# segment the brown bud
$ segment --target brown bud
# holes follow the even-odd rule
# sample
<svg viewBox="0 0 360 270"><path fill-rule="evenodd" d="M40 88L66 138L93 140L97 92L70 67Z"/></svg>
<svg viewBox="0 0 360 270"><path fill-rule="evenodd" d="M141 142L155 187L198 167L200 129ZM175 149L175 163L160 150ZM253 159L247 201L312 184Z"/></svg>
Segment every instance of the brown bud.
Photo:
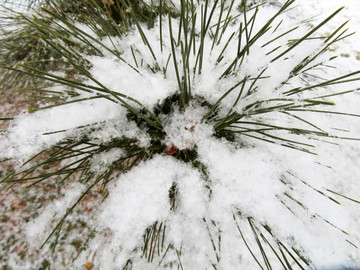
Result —
<svg viewBox="0 0 360 270"><path fill-rule="evenodd" d="M164 150L166 154L171 155L175 154L178 150L178 149L177 147L172 145L171 146L167 146L166 144L165 149L166 150Z"/></svg>

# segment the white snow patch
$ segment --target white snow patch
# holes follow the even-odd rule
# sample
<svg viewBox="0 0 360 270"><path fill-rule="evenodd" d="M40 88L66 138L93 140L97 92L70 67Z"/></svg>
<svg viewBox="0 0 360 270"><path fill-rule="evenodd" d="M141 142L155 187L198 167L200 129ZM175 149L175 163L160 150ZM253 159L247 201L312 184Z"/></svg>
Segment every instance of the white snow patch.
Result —
<svg viewBox="0 0 360 270"><path fill-rule="evenodd" d="M26 231L27 240L30 245L37 248L43 243L51 231L50 225L52 220L56 219L58 222L65 215L69 207L71 207L84 191L86 186L79 183L72 183L69 187L66 193L63 198L49 205L43 210L39 216L32 220L27 224Z"/></svg>

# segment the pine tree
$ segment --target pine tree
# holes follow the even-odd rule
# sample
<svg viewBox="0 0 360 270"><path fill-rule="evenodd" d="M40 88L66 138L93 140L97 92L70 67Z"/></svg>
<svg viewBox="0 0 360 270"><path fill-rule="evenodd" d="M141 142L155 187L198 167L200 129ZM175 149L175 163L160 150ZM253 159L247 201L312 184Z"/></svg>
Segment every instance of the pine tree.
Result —
<svg viewBox="0 0 360 270"><path fill-rule="evenodd" d="M359 80L359 70L329 78L327 72L335 58L328 50L349 35L345 22L324 37L318 31L340 12L340 8L309 29L310 22L294 22L286 15L296 1L289 0L279 7L273 3L227 0L136 1L118 0L59 1L51 0L32 16L21 14L14 16L25 26L15 34L7 33L1 43L6 90L19 75L24 76L23 91L31 91L35 99L42 100L42 105L14 119L14 124L2 135L0 148L3 158L15 160L20 165L1 180L3 184L27 183L27 188L52 178L61 186L74 177L79 183L73 190L75 196L62 202L62 216L44 241L54 248L60 237L64 222L80 202L94 189L101 190L102 200L89 223L94 227L87 239L83 239L83 247L97 247L93 266L106 269L301 269L321 267L320 260L336 247L341 247L337 256L356 256L358 235L354 226L347 231L337 225L337 221L317 206L326 202L327 208L337 209L343 201L359 202L332 188L331 169L327 167L330 145L355 142L360 139L334 125L335 117L356 118L360 115L338 110L332 98L353 93L356 89L344 90L340 87ZM70 268L84 263L84 257L78 258ZM28 230L37 231L37 222Z"/></svg>

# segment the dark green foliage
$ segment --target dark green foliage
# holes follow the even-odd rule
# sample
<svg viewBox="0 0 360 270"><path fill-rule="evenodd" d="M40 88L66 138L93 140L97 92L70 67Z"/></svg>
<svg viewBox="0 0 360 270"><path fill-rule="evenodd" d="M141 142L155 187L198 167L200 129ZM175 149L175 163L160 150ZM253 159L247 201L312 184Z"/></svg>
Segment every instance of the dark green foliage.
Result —
<svg viewBox="0 0 360 270"><path fill-rule="evenodd" d="M0 87L0 92L8 92L26 87L35 88L40 88L44 86L44 82L30 68L45 72L58 71L67 71L69 79L78 74L78 69L71 66L65 58L73 59L75 55L64 54L62 48L53 45L47 38L59 38L67 48L78 52L93 55L99 55L100 51L93 46L83 46L90 43L81 44L71 38L71 34L59 26L57 21L66 21L74 25L78 22L86 24L92 28L99 37L120 36L127 31L136 21L147 22L151 28L158 13L152 7L146 6L138 0L133 1L125 0L106 1L98 0L81 0L77 1L59 0L47 0L40 3L30 5L37 13L33 19L30 15L8 11L2 15L7 20L0 25L0 59L1 65L15 68L15 69L0 69L0 76L2 76L2 83ZM17 64L26 65L29 73L16 72ZM15 20L19 26L14 30L12 26ZM131 4L131 14L125 11L130 8Z"/></svg>

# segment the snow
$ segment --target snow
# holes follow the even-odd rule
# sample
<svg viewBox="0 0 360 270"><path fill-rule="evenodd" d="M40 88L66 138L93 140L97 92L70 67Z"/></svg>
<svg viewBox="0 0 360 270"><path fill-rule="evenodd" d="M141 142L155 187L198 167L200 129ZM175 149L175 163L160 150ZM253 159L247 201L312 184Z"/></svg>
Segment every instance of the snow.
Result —
<svg viewBox="0 0 360 270"><path fill-rule="evenodd" d="M186 150L193 149L199 142L205 138L210 136L213 132L212 127L208 125L202 123L202 119L206 112L205 108L197 108L195 104L190 106L183 112L179 112L179 108L175 109L175 112L170 116L163 116L164 130L166 133L166 137L164 141L165 145L169 147L175 146L178 150Z"/></svg>
<svg viewBox="0 0 360 270"><path fill-rule="evenodd" d="M201 219L205 211L205 203L206 197L203 191L203 183L199 173L187 165L179 163L170 157L156 156L150 160L141 164L134 169L120 177L112 187L108 198L101 207L100 212L97 217L98 222L98 226L111 229L113 236L110 245L113 250L119 251L114 259L117 265L122 265L127 261L127 257L138 244L142 237L144 230L157 221L178 220L185 222L195 219ZM185 202L177 213L171 215L169 205L169 190L174 183L178 183L179 192L184 195L180 200ZM106 255L109 250L105 249L101 257L100 255L101 265L110 259ZM175 243L181 244L184 235L178 237L172 236L179 239ZM177 235L182 233L178 230ZM107 210L112 208L112 212Z"/></svg>
<svg viewBox="0 0 360 270"><path fill-rule="evenodd" d="M50 222L55 219L59 222L61 218L65 215L67 211L76 201L79 197L85 190L85 186L79 183L74 183L69 186L67 191L64 197L57 201L52 204L48 205L43 210L39 216L29 222L26 228L26 234L28 242L32 245L33 248L37 248L42 245L45 239L43 239L44 234L50 234L51 232L49 226Z"/></svg>
<svg viewBox="0 0 360 270"><path fill-rule="evenodd" d="M119 105L106 102L102 100L98 102L81 102L76 104L56 107L50 110L41 110L31 114L21 115L17 116L9 130L9 136L1 141L0 146L2 154L12 158L16 158L22 163L38 152L52 146L69 136L69 132L63 132L70 129L75 129L71 134L76 136L76 127L84 126L115 118L119 118L123 111ZM46 135L46 133L51 133L55 131L55 134ZM98 113L89 113L93 111Z"/></svg>
<svg viewBox="0 0 360 270"><path fill-rule="evenodd" d="M91 70L92 74L97 80L105 82L105 85L114 90L130 96L138 100L143 104L149 107L164 99L176 91L176 85L170 81L164 79L161 74L156 74L146 70L140 74L131 69L130 67L120 62L114 57L105 58L95 57L90 60L93 66Z"/></svg>
<svg viewBox="0 0 360 270"><path fill-rule="evenodd" d="M92 158L91 166L91 170L94 172L100 172L107 168L108 167L114 162L118 161L120 158L124 157L124 151L120 148L114 148L109 150L109 151L104 153L102 152L98 154L95 154Z"/></svg>
<svg viewBox="0 0 360 270"><path fill-rule="evenodd" d="M279 241L288 248L292 246L319 268L346 265L359 266L360 252L351 244L360 245L359 224L360 218L358 205L328 191L332 190L359 200L358 165L360 145L356 140L340 140L313 135L301 136L289 131L290 128L307 129L313 132L326 131L335 136L360 137L359 117L294 111L290 115L276 109L268 113L257 113L259 109L283 104L279 101L287 91L304 85L303 79L309 80L312 85L322 82L322 78L333 78L359 69L357 34L343 42L336 51L323 54L313 64L325 62L323 66L311 73L295 77L282 85L300 61L324 47L323 40L306 40L285 57L272 62L286 47L289 39L301 37L307 32L309 25L316 25L338 8L338 1L297 1L297 7L277 18L273 25L283 22L276 31L277 35L299 25L299 29L262 48L275 35L271 30L252 46L242 65L235 65L233 75L221 77L237 53L237 34L224 52L222 60L217 61L229 37L238 31L241 18L228 26L221 41L212 48L212 38L205 36L203 67L191 80L193 93L213 105L227 91L245 78L241 102L233 103L241 91L241 83L222 100L218 117L223 117L234 111L245 114L241 120L245 122L240 128L259 128L258 122L286 128L268 132L273 136L278 136L290 141L295 140L306 144L317 156L285 147L278 142L270 143L246 135L254 133L240 133L232 142L214 136L215 127L202 120L210 108L193 101L182 111L177 104L173 113L159 115L165 136L161 144L183 153L189 150L196 150L199 162L206 167L204 174L191 163L186 163L166 153L159 153L141 162L134 168L118 177L108 185L109 195L93 216L92 225L100 232L111 231L111 237L103 239L100 233L90 244L97 249L95 261L101 269L119 269L132 257L135 269L155 268L161 264L161 255L147 265L141 256L144 231L156 222L163 222L167 227L165 247L171 245L171 250L163 265L180 261L179 250L183 269L209 269L214 265L220 269L257 269L257 265L243 241L243 236L257 258L262 258L249 224L256 227L274 246ZM118 104L104 99L96 99L66 105L18 116L0 143L1 156L13 158L22 162L38 152L55 145L66 138L77 138L86 132L92 142L99 144L121 137L137 138L139 147L151 147L151 136L143 129L126 118L126 109ZM104 57L87 56L91 64L90 74L111 90L134 98L150 110L178 91L177 78L173 63L168 20L163 17L163 46L161 51L158 24L152 29L142 28L154 52L155 59L136 31L112 40L124 61L119 60L108 52L104 52ZM82 189L76 187L65 200L51 207L27 227L30 241L39 234L53 213L67 208ZM357 81L348 84L320 87L291 96L290 102L306 104L307 100L330 94L358 88ZM360 8L357 1L345 1L347 5L341 16L318 30L315 35L330 33L348 17L354 20L349 24L355 31L360 19L355 10ZM96 154L92 160L92 171L100 172L124 156L124 149L114 148L107 152ZM334 96L328 99L337 103L334 110L359 114L358 91L347 95ZM264 5L260 10L252 33L256 33L277 10L275 5ZM177 189L176 210L170 208L169 191L174 184ZM278 269L282 266L266 244L274 269ZM345 52L351 55L326 62L333 54ZM255 89L248 90L254 80L266 68ZM190 67L197 65L197 56L191 53L189 59ZM178 21L172 18L173 36L177 37ZM100 127L95 131L79 128L87 125ZM180 68L182 64L180 49L175 49ZM274 239L265 229L265 225L271 228ZM219 10L215 10L213 22L219 17ZM86 258L75 263L79 268ZM280 50L269 53L280 44ZM247 109L257 102L259 107ZM199 37L196 41L197 50L200 44ZM151 6L155 1L144 1ZM197 33L201 26L197 21ZM200 4L196 11L201 14ZM325 104L320 109L329 109ZM342 132L333 128L351 131ZM65 130L54 134L43 134ZM334 65L337 69L325 66Z"/></svg>

